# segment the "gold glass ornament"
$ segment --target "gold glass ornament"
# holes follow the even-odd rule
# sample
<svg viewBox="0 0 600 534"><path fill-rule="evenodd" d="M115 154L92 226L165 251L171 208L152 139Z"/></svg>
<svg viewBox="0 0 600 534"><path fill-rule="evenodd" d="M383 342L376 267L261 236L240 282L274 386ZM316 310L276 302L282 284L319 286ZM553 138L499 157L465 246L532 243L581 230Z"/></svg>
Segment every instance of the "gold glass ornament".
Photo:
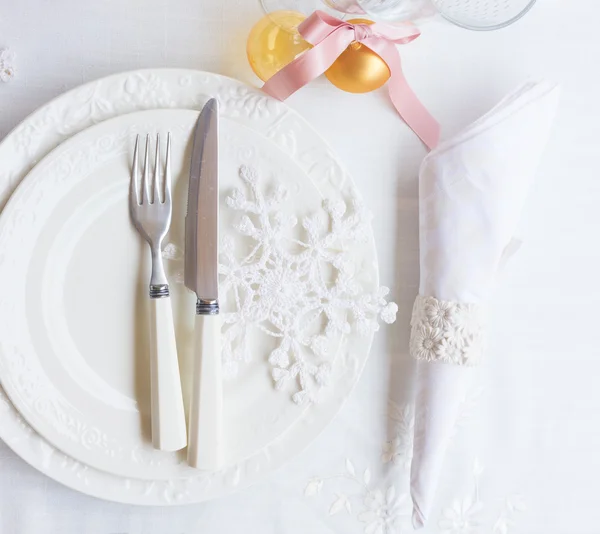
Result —
<svg viewBox="0 0 600 534"><path fill-rule="evenodd" d="M294 59L312 46L302 38L297 29L299 24L307 18L301 13L293 11L274 11L261 19L252 29L247 40L247 55L251 68L261 80L266 81Z"/></svg>
<svg viewBox="0 0 600 534"><path fill-rule="evenodd" d="M352 42L325 73L330 82L340 89L353 93L366 93L379 88L390 78L390 72L388 66L382 58L367 47L357 42ZM365 19L353 19L348 22L356 24L373 24L373 21Z"/></svg>

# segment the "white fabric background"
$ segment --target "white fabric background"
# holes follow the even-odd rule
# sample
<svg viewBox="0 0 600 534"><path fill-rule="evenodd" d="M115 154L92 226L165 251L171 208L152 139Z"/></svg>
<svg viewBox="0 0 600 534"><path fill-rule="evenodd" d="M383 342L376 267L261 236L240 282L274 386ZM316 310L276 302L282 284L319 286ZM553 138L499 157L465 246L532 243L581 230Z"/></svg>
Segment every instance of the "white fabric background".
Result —
<svg viewBox="0 0 600 534"><path fill-rule="evenodd" d="M493 33L473 33L437 21L423 28L424 36L401 50L410 83L450 135L479 116L528 76L543 76L562 84L563 91L558 120L521 225L524 244L505 272L495 296L488 351L477 390L450 449L432 521L424 533L597 533L600 528L600 455L598 328L600 255L598 251L600 220L600 160L595 156L600 146L600 76L597 66L599 4L594 0L564 1L540 0L532 13L513 27ZM308 480L344 472L348 457L359 475L370 465L374 489L394 484L397 496L407 491L408 473L401 455L396 465L381 462L381 447L396 432L386 413L389 395L401 405L409 398L413 367L407 358L409 316L418 285L417 168L425 153L417 138L397 119L383 91L362 96L347 95L320 80L288 101L314 124L349 167L375 216L374 227L379 250L382 283L390 286L400 309L397 324L380 332L360 384L337 419L310 448L273 476L257 486L218 501L181 508L148 509L102 502L68 490L32 469L0 443L0 533L123 534L171 534L255 532L285 534L361 533L373 518L359 513L373 503L359 484L349 479L324 480L320 495L303 496ZM18 78L0 86L0 138L40 104L76 85L115 72L143 67L173 66L209 70L254 82L245 59L245 40L250 27L262 15L257 0L0 0L0 47L9 45L17 55ZM348 496L353 512L327 513L338 492ZM515 525L502 518L506 498L526 504L526 510L506 513ZM476 457L482 507L471 505Z"/></svg>

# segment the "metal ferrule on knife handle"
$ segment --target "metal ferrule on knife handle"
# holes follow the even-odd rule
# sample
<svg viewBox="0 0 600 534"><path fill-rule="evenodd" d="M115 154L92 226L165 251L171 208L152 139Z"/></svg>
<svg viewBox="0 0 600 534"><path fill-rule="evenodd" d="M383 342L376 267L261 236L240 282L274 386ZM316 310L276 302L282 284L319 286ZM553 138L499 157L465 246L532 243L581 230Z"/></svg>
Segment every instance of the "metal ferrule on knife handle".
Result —
<svg viewBox="0 0 600 534"><path fill-rule="evenodd" d="M151 299L165 298L170 296L169 285L167 284L152 285L152 283L149 287L149 295Z"/></svg>
<svg viewBox="0 0 600 534"><path fill-rule="evenodd" d="M196 304L196 315L219 315L219 305L218 300L207 300L198 298Z"/></svg>

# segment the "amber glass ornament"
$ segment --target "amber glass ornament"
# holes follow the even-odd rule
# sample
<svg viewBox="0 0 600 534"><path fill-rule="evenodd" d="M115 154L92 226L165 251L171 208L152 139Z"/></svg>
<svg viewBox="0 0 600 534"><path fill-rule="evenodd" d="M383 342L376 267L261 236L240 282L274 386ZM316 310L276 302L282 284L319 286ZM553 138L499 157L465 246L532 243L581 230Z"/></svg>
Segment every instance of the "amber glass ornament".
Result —
<svg viewBox="0 0 600 534"><path fill-rule="evenodd" d="M325 73L331 83L342 90L353 93L364 93L372 91L384 85L390 76L389 68L381 57L364 45L353 41ZM359 24L373 24L373 21L365 19L353 19L348 22Z"/></svg>
<svg viewBox="0 0 600 534"><path fill-rule="evenodd" d="M252 28L247 41L247 56L252 69L261 80L265 81L305 51L312 46L304 40L298 32L298 25L307 18L301 13L293 11L275 11L265 16Z"/></svg>

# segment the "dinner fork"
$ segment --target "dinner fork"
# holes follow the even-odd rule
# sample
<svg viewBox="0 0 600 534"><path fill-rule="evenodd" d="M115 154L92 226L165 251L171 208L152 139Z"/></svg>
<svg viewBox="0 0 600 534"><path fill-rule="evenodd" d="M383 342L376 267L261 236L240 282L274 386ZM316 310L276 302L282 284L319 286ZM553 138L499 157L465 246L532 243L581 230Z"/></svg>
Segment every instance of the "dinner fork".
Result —
<svg viewBox="0 0 600 534"><path fill-rule="evenodd" d="M187 443L186 425L172 311L168 284L163 265L161 246L164 238L169 229L172 215L170 158L171 160L171 137L170 132L167 137L166 156L163 185L160 184L160 138L157 134L153 175L151 185L149 179L150 171L149 152L150 136L146 136L146 142L142 176L140 185L138 154L139 134L136 139L131 176L129 200L132 220L137 230L151 246L152 270L149 292L151 316L150 333L151 405L152 442L154 447L161 450L174 451L184 448Z"/></svg>

